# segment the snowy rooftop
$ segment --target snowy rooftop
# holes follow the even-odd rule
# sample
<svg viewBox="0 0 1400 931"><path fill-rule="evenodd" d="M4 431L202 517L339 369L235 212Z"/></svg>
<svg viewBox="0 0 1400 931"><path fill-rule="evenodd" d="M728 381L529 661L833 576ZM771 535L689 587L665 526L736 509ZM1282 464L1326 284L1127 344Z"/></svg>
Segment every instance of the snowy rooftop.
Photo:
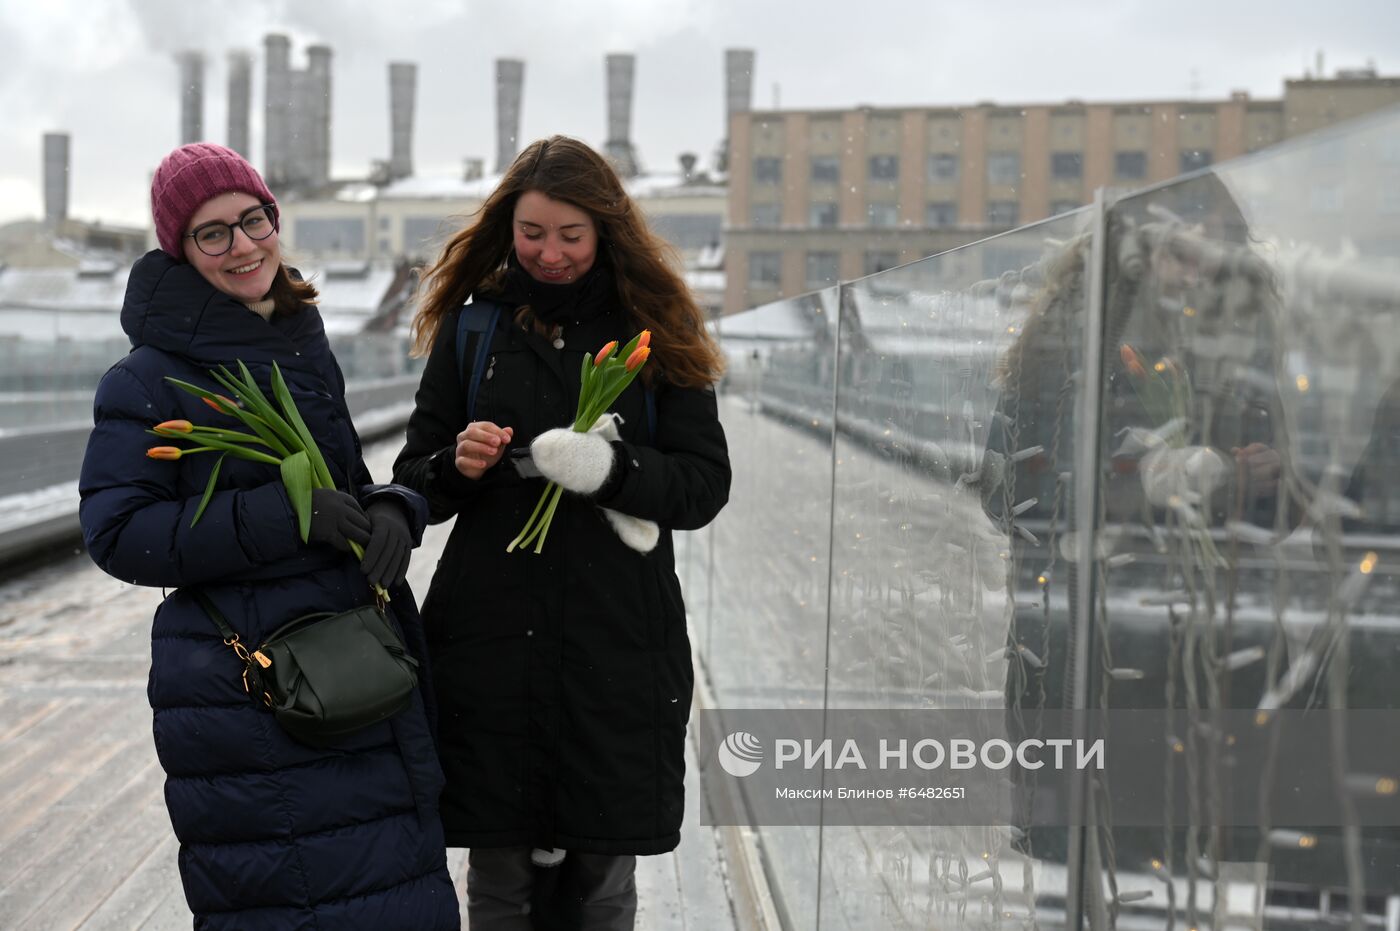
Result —
<svg viewBox="0 0 1400 931"><path fill-rule="evenodd" d="M448 176L428 177L411 177L396 181L379 190L379 198L387 200L438 199L461 200L484 200L498 185L502 176L497 173L477 179L469 180ZM727 194L724 186L712 184L685 184L680 173L654 173L623 180L629 195L635 198L693 197L709 197L724 198ZM336 194L336 200L348 202L362 202L375 198L376 187L367 183L354 183L343 186Z"/></svg>
<svg viewBox="0 0 1400 931"><path fill-rule="evenodd" d="M45 340L60 338L85 340L121 337L119 314L123 302L129 267L88 263L83 268L0 268L0 336ZM358 332L377 308L392 279L394 270L388 266L351 266L301 267L302 274L316 285L321 294L320 308L328 333Z"/></svg>

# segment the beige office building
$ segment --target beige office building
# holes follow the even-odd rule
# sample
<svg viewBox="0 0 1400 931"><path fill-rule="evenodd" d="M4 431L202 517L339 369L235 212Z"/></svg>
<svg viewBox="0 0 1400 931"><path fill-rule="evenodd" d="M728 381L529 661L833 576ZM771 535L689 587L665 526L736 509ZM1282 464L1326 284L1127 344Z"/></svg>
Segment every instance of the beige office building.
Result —
<svg viewBox="0 0 1400 931"><path fill-rule="evenodd" d="M1287 80L1282 99L1256 100L1241 92L1223 100L1040 104L798 111L753 111L733 114L730 126L730 183L725 235L727 280L723 307L730 312L859 277L1082 206L1102 187L1138 188L1213 164L1400 102L1400 78L1379 78L1367 70L1341 73L1334 79Z"/></svg>

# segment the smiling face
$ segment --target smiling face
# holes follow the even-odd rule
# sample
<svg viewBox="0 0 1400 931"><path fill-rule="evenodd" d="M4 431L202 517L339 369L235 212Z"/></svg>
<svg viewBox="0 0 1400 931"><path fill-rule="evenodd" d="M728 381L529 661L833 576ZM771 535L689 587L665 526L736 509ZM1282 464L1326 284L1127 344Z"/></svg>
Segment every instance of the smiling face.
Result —
<svg viewBox="0 0 1400 931"><path fill-rule="evenodd" d="M224 254L216 256L205 255L187 234L183 241L185 257L215 288L245 304L260 301L268 295L281 260L278 234L275 230L266 238L254 241L237 224L247 211L260 205L260 201L252 195L241 192L228 192L210 199L195 212L186 226L185 234L192 233L214 220L233 225L232 246Z"/></svg>
<svg viewBox="0 0 1400 931"><path fill-rule="evenodd" d="M585 211L566 202L552 199L537 190L524 192L517 200L513 216L513 244L521 267L537 281L556 284L568 283L580 279L592 266L596 257L598 238L595 222Z"/></svg>

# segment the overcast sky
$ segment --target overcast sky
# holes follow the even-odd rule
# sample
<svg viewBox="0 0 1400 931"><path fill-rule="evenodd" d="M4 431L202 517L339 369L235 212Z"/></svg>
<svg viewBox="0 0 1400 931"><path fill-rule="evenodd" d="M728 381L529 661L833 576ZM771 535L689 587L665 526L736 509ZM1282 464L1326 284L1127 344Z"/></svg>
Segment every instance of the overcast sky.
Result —
<svg viewBox="0 0 1400 931"><path fill-rule="evenodd" d="M756 50L753 106L807 108L885 105L1219 97L1239 88L1257 97L1279 97L1286 77L1300 77L1322 49L1326 71L1374 63L1383 75L1400 75L1400 3L1395 0L1276 0L1272 4L1225 0L979 0L804 0L590 0L586 3L443 0L247 0L231 4L187 0L0 0L0 115L0 221L41 215L41 134L49 130L72 134L70 214L83 218L146 225L146 178L163 155L179 141L179 102L174 51L199 48L207 55L205 129L211 141L226 142L226 51L254 50L253 162L261 167L262 37L273 30L293 37L293 65L303 64L306 44L322 42L333 47L333 176L363 177L372 159L388 157L388 62L413 61L419 65L414 151L417 174L456 174L468 155L494 162L494 58L517 57L526 60L522 134L525 141L557 131L601 145L605 136L604 54L623 50L637 55L632 135L644 167L672 171L679 152L694 151L707 168L723 132L723 49L736 46Z"/></svg>

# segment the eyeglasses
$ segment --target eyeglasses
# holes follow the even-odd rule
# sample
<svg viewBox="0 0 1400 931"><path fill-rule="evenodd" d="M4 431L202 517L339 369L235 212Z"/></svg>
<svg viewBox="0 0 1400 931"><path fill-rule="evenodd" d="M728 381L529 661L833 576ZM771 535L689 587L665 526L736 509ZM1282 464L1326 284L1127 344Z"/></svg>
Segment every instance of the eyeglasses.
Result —
<svg viewBox="0 0 1400 931"><path fill-rule="evenodd" d="M233 244L233 231L236 226L252 241L263 241L278 230L277 207L271 203L250 207L242 213L234 225L221 221L213 221L203 224L185 236L194 240L198 249L208 256L217 257L229 252Z"/></svg>

